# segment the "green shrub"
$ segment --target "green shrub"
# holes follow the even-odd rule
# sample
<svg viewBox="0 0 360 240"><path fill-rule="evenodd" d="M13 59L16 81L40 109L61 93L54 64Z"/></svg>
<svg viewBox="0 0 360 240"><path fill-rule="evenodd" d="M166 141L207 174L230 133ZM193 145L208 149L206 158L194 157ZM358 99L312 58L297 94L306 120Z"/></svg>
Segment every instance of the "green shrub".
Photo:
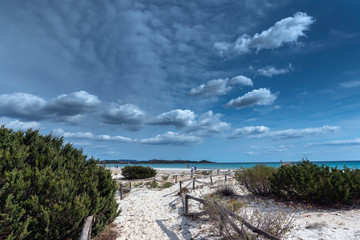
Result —
<svg viewBox="0 0 360 240"><path fill-rule="evenodd" d="M149 184L149 187L152 188L158 188L159 186L156 180L152 180Z"/></svg>
<svg viewBox="0 0 360 240"><path fill-rule="evenodd" d="M256 195L265 196L270 194L271 192L271 187L270 180L269 178L276 172L276 168L264 165L256 165L255 167L249 168L243 168L235 171L235 177L237 181L241 184L250 192Z"/></svg>
<svg viewBox="0 0 360 240"><path fill-rule="evenodd" d="M168 188L173 186L174 184L170 182L168 182L163 184L162 183L161 188Z"/></svg>
<svg viewBox="0 0 360 240"><path fill-rule="evenodd" d="M319 166L307 160L303 160L302 162L289 166L280 166L277 172L271 177L271 185L273 190L276 195L290 199L304 200L319 203L328 203L332 204L341 203L348 203L353 200L359 199L360 185L360 170L351 170L347 168L342 169L334 168L330 168L327 166Z"/></svg>
<svg viewBox="0 0 360 240"><path fill-rule="evenodd" d="M92 158L87 161L82 151L75 148L70 144L63 145L63 139L49 135L43 136L37 131L29 130L25 132L20 131L16 132L1 125L0 132L0 239L78 239L80 234L84 220L87 216L94 215L96 220L93 225L92 236L94 237L118 216L118 205L115 200L115 195L117 188L116 182L112 179L110 171L98 166L98 162Z"/></svg>
<svg viewBox="0 0 360 240"><path fill-rule="evenodd" d="M122 168L122 175L127 179L143 179L148 178L155 177L156 173L156 170L152 168L148 167L136 166L126 166Z"/></svg>
<svg viewBox="0 0 360 240"><path fill-rule="evenodd" d="M170 175L164 176L163 174L162 179L163 180L165 181L168 180L169 176Z"/></svg>

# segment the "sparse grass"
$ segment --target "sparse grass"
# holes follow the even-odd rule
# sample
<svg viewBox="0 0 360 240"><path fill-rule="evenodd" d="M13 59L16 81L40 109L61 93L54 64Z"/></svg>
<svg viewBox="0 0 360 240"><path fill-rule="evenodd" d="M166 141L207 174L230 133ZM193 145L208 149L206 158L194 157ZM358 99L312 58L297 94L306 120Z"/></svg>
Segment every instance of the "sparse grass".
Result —
<svg viewBox="0 0 360 240"><path fill-rule="evenodd" d="M166 181L167 179L168 181L169 175L166 176L164 175L160 177L162 177L162 180Z"/></svg>
<svg viewBox="0 0 360 240"><path fill-rule="evenodd" d="M155 180L151 180L153 181L149 182L149 187L152 188L157 188L160 186L158 184Z"/></svg>
<svg viewBox="0 0 360 240"><path fill-rule="evenodd" d="M200 172L201 175L205 175L205 176L213 174L212 173L212 171L211 170L205 171L207 170L204 170Z"/></svg>
<svg viewBox="0 0 360 240"><path fill-rule="evenodd" d="M108 225L103 232L93 239L94 240L116 240L120 235L118 231L116 229L116 224L112 223L113 224Z"/></svg>
<svg viewBox="0 0 360 240"><path fill-rule="evenodd" d="M168 188L173 186L175 184L168 182L163 184L159 187L164 188Z"/></svg>
<svg viewBox="0 0 360 240"><path fill-rule="evenodd" d="M235 194L233 187L232 189L232 186L228 185L224 185L220 186L216 191L215 194L221 196L225 197L236 196L236 192Z"/></svg>

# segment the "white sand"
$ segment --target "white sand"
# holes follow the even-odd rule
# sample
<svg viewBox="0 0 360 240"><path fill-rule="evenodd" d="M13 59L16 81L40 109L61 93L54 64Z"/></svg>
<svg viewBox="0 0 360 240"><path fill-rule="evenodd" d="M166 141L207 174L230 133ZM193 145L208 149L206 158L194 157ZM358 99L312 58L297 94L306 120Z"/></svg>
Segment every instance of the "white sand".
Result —
<svg viewBox="0 0 360 240"><path fill-rule="evenodd" d="M174 240L181 239L221 239L216 235L218 231L205 220L193 220L190 218L182 216L182 204L179 196L176 195L180 185L176 184L170 188L159 190L149 189L145 187L137 188L133 188L130 193L125 196L123 200L117 199L122 210L120 216L116 218L115 222L120 233L118 240L123 239L131 240L146 239L153 239L157 240L166 239ZM342 210L320 210L312 209L307 211L303 210L297 214L295 222L295 227L292 231L285 239L294 240L320 239L325 240L329 239L360 240L360 209ZM191 191L192 185L189 185L190 195L200 197L215 190L208 186ZM190 200L191 211L198 211L201 206L199 203ZM164 172L163 169L159 173L180 173L185 169L168 169ZM236 191L240 191L236 186Z"/></svg>

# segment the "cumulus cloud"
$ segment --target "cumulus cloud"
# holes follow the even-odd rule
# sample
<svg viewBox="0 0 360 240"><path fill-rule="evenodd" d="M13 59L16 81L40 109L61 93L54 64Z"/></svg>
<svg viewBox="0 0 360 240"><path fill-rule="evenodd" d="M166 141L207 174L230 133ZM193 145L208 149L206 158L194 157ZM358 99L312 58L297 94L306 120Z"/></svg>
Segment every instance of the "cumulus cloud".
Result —
<svg viewBox="0 0 360 240"><path fill-rule="evenodd" d="M172 125L177 127L178 128L182 128L184 127L193 125L195 120L196 116L194 112L190 110L189 110L176 109L171 111L163 113L157 116L156 118L149 122L149 124L158 125Z"/></svg>
<svg viewBox="0 0 360 240"><path fill-rule="evenodd" d="M300 138L308 136L317 135L334 132L340 128L337 126L330 126L326 125L321 127L315 128L294 129L290 129L274 131L267 127L263 126L252 126L241 128L235 129L233 133L227 137L233 139L238 138L243 136L250 137L260 138L265 137L281 140Z"/></svg>
<svg viewBox="0 0 360 240"><path fill-rule="evenodd" d="M22 93L4 94L0 95L0 115L8 117L14 117L26 120L44 120L46 119L54 121L65 121L74 122L81 119L81 114L95 110L100 104L100 100L94 95L92 95L84 91L72 92L74 93L60 95L47 101L40 97L26 93Z"/></svg>
<svg viewBox="0 0 360 240"><path fill-rule="evenodd" d="M215 114L211 111L209 111L199 116L198 120L192 125L185 129L184 130L185 132L189 132L193 134L193 135L207 137L205 136L210 136L216 134L222 133L227 130L230 129L231 126L232 125L226 122L223 122L219 119L224 115L220 114Z"/></svg>
<svg viewBox="0 0 360 240"><path fill-rule="evenodd" d="M208 81L206 84L203 84L195 88L191 89L189 94L195 96L211 97L216 96L225 95L233 88L227 85L228 81L228 77L224 79L216 79Z"/></svg>
<svg viewBox="0 0 360 240"><path fill-rule="evenodd" d="M44 118L43 110L46 105L46 101L44 99L31 94L25 93L15 93L11 94L0 94L0 114L3 116L10 117L19 118L27 120L39 120Z"/></svg>
<svg viewBox="0 0 360 240"><path fill-rule="evenodd" d="M344 88L353 88L360 87L360 81L350 81L346 82L340 83L340 86Z"/></svg>
<svg viewBox="0 0 360 240"><path fill-rule="evenodd" d="M142 139L139 141L141 144L152 145L170 145L177 146L192 145L197 144L202 142L202 138L196 136L178 133L169 131L170 132L168 132L164 134L160 134L155 137L152 138Z"/></svg>
<svg viewBox="0 0 360 240"><path fill-rule="evenodd" d="M237 109L240 109L246 107L255 106L253 105L263 106L272 104L277 98L277 94L275 94L271 93L269 89L264 88L260 88L247 93L244 95L235 99L230 100L225 106L228 107L233 107Z"/></svg>
<svg viewBox="0 0 360 240"><path fill-rule="evenodd" d="M113 103L112 103L104 109L104 110L101 114L102 121L105 123L122 126L123 127L128 130L135 131L139 129L143 126L145 120L146 114L146 112L145 112L137 106L132 104L127 104L121 105Z"/></svg>
<svg viewBox="0 0 360 240"><path fill-rule="evenodd" d="M234 77L230 79L229 78L217 79L211 80L197 87L191 89L189 93L190 95L195 96L211 97L224 95L231 91L235 85L244 86L252 86L253 84L252 80L249 78L242 75L239 75Z"/></svg>
<svg viewBox="0 0 360 240"><path fill-rule="evenodd" d="M263 68L261 68L257 70L258 74L263 76L270 77L277 75L284 74L288 73L293 70L291 63L288 64L290 65L286 68L278 69L273 66L267 66Z"/></svg>
<svg viewBox="0 0 360 240"><path fill-rule="evenodd" d="M76 132L74 133L70 132L66 132L62 129L60 128L56 128L58 129L54 129L52 133L57 136L61 136L65 138L74 139L84 139L102 141L107 141L126 142L130 142L134 141L130 138L121 136L97 135L96 135L90 132Z"/></svg>
<svg viewBox="0 0 360 240"><path fill-rule="evenodd" d="M245 76L241 75L239 75L234 77L229 81L230 86L231 85L235 85L246 86L253 86L253 81L249 78Z"/></svg>
<svg viewBox="0 0 360 240"><path fill-rule="evenodd" d="M46 104L45 111L51 114L62 116L72 116L83 113L92 111L98 107L101 103L97 96L89 94L85 91L80 91L67 94L63 94L56 97L52 99Z"/></svg>
<svg viewBox="0 0 360 240"><path fill-rule="evenodd" d="M251 52L251 49L256 49L257 52L263 49L273 49L278 48L282 46L287 43L293 43L297 42L299 37L305 36L305 32L314 21L313 17L309 16L306 13L298 12L291 17L287 17L277 22L272 26L268 29L260 33L261 34L257 33L253 36L246 34L241 35L234 43L222 42L217 42L214 44L214 48L220 56L226 55L230 53L237 55L242 55Z"/></svg>
<svg viewBox="0 0 360 240"><path fill-rule="evenodd" d="M242 136L253 136L262 135L266 133L270 132L270 128L263 126L247 126L249 127L239 128L235 129L233 133L228 137L231 139L238 138Z"/></svg>
<svg viewBox="0 0 360 240"><path fill-rule="evenodd" d="M215 114L211 111L206 112L198 116L192 111L188 110L176 109L159 115L148 123L152 125L172 125L178 128L182 129L182 133L190 133L196 136L210 136L215 134L220 133L230 128L230 123L223 122L219 119L224 115L219 114Z"/></svg>
<svg viewBox="0 0 360 240"><path fill-rule="evenodd" d="M41 126L41 124L37 122L33 121L27 122L23 122L18 120L14 120L12 121L1 121L2 123L0 125L4 124L6 128L10 128L16 130L20 129L21 130L26 130L31 128L34 129L39 129Z"/></svg>

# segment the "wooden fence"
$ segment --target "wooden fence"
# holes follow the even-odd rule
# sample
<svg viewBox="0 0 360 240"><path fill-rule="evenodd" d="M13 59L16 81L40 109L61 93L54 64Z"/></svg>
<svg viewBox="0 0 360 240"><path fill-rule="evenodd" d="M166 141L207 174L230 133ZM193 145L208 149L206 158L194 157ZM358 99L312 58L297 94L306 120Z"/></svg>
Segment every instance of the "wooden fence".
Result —
<svg viewBox="0 0 360 240"><path fill-rule="evenodd" d="M184 211L183 212L184 216L189 216L193 217L195 216L210 215L210 212L207 210L200 212L192 212L194 213L189 212L189 200L191 199L197 201L201 203L205 206L205 209L211 207L211 212L219 216L221 220L219 223L222 230L227 223L238 235L243 237L243 239L247 239L243 230L240 229L238 225L234 221L234 219L238 221L249 229L253 232L257 234L261 235L271 240L280 240L280 239L267 232L260 229L251 225L250 223L240 216L230 211L223 206L216 202L194 197L194 196L189 195L182 192L181 197Z"/></svg>
<svg viewBox="0 0 360 240"><path fill-rule="evenodd" d="M222 181L221 179L217 181L213 181L213 177L217 176L221 176L224 177L224 182L228 181L231 177L231 172L230 170L226 171L215 170L217 174L213 175L207 175L209 176L195 174L189 179L182 180L178 181L178 176L180 176L181 175L174 174L172 175L175 183L179 182L179 187L181 192L183 187L188 187L192 182L192 188L195 189L196 187L196 183L201 184L200 187L207 185L212 185L219 182L223 182ZM127 180L128 184L129 182L129 187L125 187L124 184L120 184L120 186L119 191L117 195L120 195L120 198L122 201L125 190L131 191L132 187L132 182L145 181L155 181L163 183L169 183L169 181L162 181L158 179L154 178L146 178L148 179L143 179ZM204 182L199 180L199 179L204 180L209 179L209 182ZM186 185L182 185L186 182L190 182Z"/></svg>

